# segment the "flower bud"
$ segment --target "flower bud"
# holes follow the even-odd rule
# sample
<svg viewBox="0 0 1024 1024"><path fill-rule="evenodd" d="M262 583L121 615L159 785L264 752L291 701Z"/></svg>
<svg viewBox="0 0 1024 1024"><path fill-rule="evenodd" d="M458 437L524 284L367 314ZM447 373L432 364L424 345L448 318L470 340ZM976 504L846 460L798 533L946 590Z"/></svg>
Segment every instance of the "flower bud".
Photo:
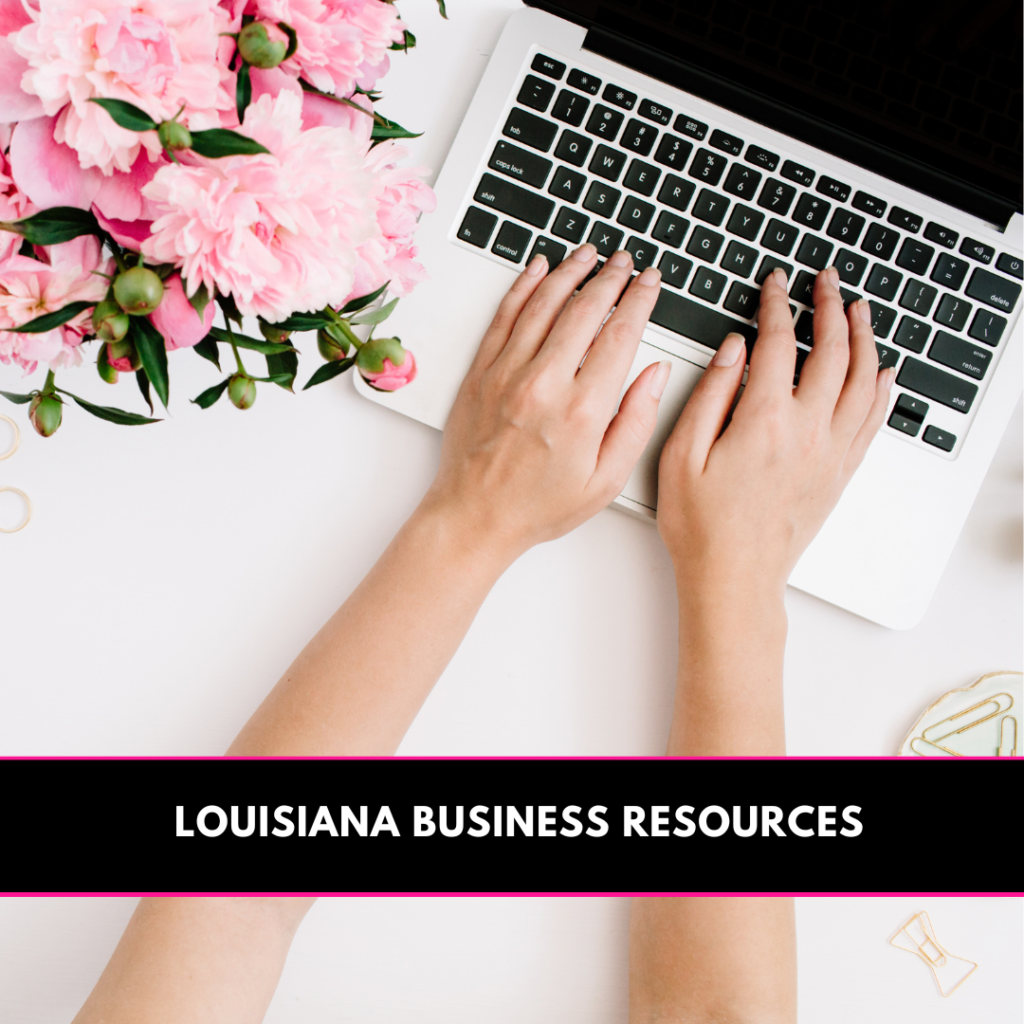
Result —
<svg viewBox="0 0 1024 1024"><path fill-rule="evenodd" d="M113 286L114 298L126 313L137 315L146 315L151 313L159 306L164 290L163 282L155 272L143 266L136 266L120 274L115 280Z"/></svg>
<svg viewBox="0 0 1024 1024"><path fill-rule="evenodd" d="M103 342L116 342L121 340L128 331L130 324L129 318L115 302L105 299L95 306L92 317L92 323L95 333Z"/></svg>
<svg viewBox="0 0 1024 1024"><path fill-rule="evenodd" d="M62 417L62 401L54 392L46 395L38 394L32 400L29 410L29 418L34 428L41 436L46 437L52 436L61 425Z"/></svg>
<svg viewBox="0 0 1024 1024"><path fill-rule="evenodd" d="M106 352L106 360L114 370L122 372L133 372L139 369L141 365L141 359L132 341L123 340L109 343L105 346Z"/></svg>
<svg viewBox="0 0 1024 1024"><path fill-rule="evenodd" d="M241 373L237 373L231 377L228 387L228 396L233 405L242 410L250 408L256 400L256 384L252 379Z"/></svg>
<svg viewBox="0 0 1024 1024"><path fill-rule="evenodd" d="M317 331L317 341L318 349L323 358L329 362L340 361L346 357L350 348L350 344L341 331L336 325L330 324Z"/></svg>
<svg viewBox="0 0 1024 1024"><path fill-rule="evenodd" d="M109 384L117 384L119 377L119 371L108 362L108 345L104 344L100 347L97 359L97 368L100 378Z"/></svg>
<svg viewBox="0 0 1024 1024"><path fill-rule="evenodd" d="M412 353L403 348L398 338L374 339L362 346L356 358L356 363L364 380L372 387L381 391L395 391L403 387L414 379L417 371L415 358Z"/></svg>
<svg viewBox="0 0 1024 1024"><path fill-rule="evenodd" d="M286 330L282 330L267 323L261 319L258 322L259 329L266 340L272 343L277 344L284 343L290 337L291 331Z"/></svg>
<svg viewBox="0 0 1024 1024"><path fill-rule="evenodd" d="M277 67L285 59L291 44L289 36L276 23L267 21L254 21L243 27L238 36L237 43L239 52L247 64L260 69L271 69Z"/></svg>
<svg viewBox="0 0 1024 1024"><path fill-rule="evenodd" d="M188 150L192 144L191 134L186 126L176 120L165 120L158 125L158 137L164 148L170 151Z"/></svg>

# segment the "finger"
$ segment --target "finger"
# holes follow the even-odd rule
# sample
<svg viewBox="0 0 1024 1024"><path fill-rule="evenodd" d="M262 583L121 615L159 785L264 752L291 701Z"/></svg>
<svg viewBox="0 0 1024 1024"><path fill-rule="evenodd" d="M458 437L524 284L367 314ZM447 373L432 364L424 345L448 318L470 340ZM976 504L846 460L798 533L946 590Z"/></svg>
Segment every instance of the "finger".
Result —
<svg viewBox="0 0 1024 1024"><path fill-rule="evenodd" d="M758 336L750 356L750 371L748 379L748 392L753 395L766 394L791 394L796 360L796 344L785 273L781 268L777 268L763 281L758 316Z"/></svg>
<svg viewBox="0 0 1024 1024"><path fill-rule="evenodd" d="M703 471L711 449L722 430L742 380L745 363L745 339L739 333L730 333L724 340L690 396L666 446L674 457L682 451L695 472Z"/></svg>
<svg viewBox="0 0 1024 1024"><path fill-rule="evenodd" d="M548 269L548 262L544 256L537 255L517 278L502 300L490 325L485 333L471 367L471 371L485 369L492 365L507 343L525 306L544 280Z"/></svg>
<svg viewBox="0 0 1024 1024"><path fill-rule="evenodd" d="M887 368L877 374L873 403L862 425L852 441L844 463L844 486L861 463L869 446L884 420L888 404L889 397L896 373L895 368Z"/></svg>
<svg viewBox="0 0 1024 1024"><path fill-rule="evenodd" d="M849 366L845 382L832 418L833 432L845 443L849 443L862 426L875 398L878 373L878 353L871 324L872 315L869 301L861 299L851 304L847 312L850 343Z"/></svg>
<svg viewBox="0 0 1024 1024"><path fill-rule="evenodd" d="M656 426L659 403L672 369L670 361L663 361L646 367L634 381L623 397L618 411L607 428L598 456L597 468L589 486L607 495L609 500L621 491L634 467L648 444Z"/></svg>
<svg viewBox="0 0 1024 1024"><path fill-rule="evenodd" d="M850 358L849 327L839 287L839 273L833 266L818 274L814 289L813 347L802 368L796 395L801 400L820 409L823 414L831 417L846 378Z"/></svg>

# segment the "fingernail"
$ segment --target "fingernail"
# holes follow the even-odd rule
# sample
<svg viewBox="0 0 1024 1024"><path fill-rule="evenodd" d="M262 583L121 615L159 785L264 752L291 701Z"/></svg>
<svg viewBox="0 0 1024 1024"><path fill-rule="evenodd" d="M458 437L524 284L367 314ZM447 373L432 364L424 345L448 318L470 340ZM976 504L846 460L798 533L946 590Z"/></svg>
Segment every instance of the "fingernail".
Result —
<svg viewBox="0 0 1024 1024"><path fill-rule="evenodd" d="M838 269L834 266L831 266L825 271L826 277L829 283L834 287L838 289L839 287L840 281Z"/></svg>
<svg viewBox="0 0 1024 1024"><path fill-rule="evenodd" d="M784 270L777 267L774 270L772 275L775 283L785 290L788 285L788 279Z"/></svg>
<svg viewBox="0 0 1024 1024"><path fill-rule="evenodd" d="M663 393L669 378L671 371L671 364L667 361L661 361L650 382L649 387L649 391L651 395L655 400L659 400Z"/></svg>
<svg viewBox="0 0 1024 1024"><path fill-rule="evenodd" d="M632 259L629 253L625 251L616 251L608 261L608 266L619 267L625 267L631 265Z"/></svg>
<svg viewBox="0 0 1024 1024"><path fill-rule="evenodd" d="M872 313L869 301L861 299L857 301L856 306L858 315L863 322L870 325L872 322Z"/></svg>
<svg viewBox="0 0 1024 1024"><path fill-rule="evenodd" d="M896 376L896 370L893 366L883 371L883 386L887 392L891 390Z"/></svg>
<svg viewBox="0 0 1024 1024"><path fill-rule="evenodd" d="M538 253L526 268L526 275L532 277L537 276L542 273L547 263L546 256Z"/></svg>
<svg viewBox="0 0 1024 1024"><path fill-rule="evenodd" d="M593 259L596 254L596 247L592 244L588 242L580 246L572 255L572 259L582 262L588 262Z"/></svg>
<svg viewBox="0 0 1024 1024"><path fill-rule="evenodd" d="M712 360L712 365L720 367L729 367L734 365L745 347L745 341L742 335L735 333L730 333L725 338Z"/></svg>
<svg viewBox="0 0 1024 1024"><path fill-rule="evenodd" d="M638 283L643 286L654 287L659 285L662 277L660 270L654 267L648 267L638 276Z"/></svg>

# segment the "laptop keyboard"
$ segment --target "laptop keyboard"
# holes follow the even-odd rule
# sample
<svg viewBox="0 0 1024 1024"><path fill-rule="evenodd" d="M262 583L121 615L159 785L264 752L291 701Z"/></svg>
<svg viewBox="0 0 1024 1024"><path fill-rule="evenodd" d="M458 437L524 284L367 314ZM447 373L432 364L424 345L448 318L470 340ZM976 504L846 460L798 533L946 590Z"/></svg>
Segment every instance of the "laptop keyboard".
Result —
<svg viewBox="0 0 1024 1024"><path fill-rule="evenodd" d="M870 301L880 367L897 367L895 404L886 424L892 432L934 451L954 454L967 429L944 410L970 414L1007 330L1021 292L1022 260L926 218L786 157L544 53L537 53L514 89L514 100L454 234L459 241L517 266L543 253L553 269L576 245L591 241L602 260L621 247L630 252L638 271L655 264L661 271L663 287L651 321L658 326L714 350L732 330L754 343L761 282L777 266L786 272L798 344L797 377L812 343L812 287L818 270L836 265L845 303L864 297Z"/></svg>

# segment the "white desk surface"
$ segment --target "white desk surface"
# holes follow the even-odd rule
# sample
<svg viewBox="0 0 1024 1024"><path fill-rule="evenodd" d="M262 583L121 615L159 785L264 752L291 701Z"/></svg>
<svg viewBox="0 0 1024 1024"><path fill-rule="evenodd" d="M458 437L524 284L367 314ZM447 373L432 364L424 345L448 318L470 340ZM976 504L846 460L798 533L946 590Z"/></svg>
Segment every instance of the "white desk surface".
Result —
<svg viewBox="0 0 1024 1024"><path fill-rule="evenodd" d="M425 491L437 464L439 434L359 398L347 377L296 396L263 384L254 408L242 414L224 400L206 412L187 401L219 378L210 364L185 350L171 355L172 419L153 427L118 428L69 405L59 434L45 441L25 426L20 452L0 466L0 483L24 488L35 505L35 518L22 533L0 536L0 754L214 754L221 753L294 656L358 582ZM501 579L401 748L404 754L616 755L660 753L666 740L674 680L676 606L671 564L653 526L608 509L568 537L530 552ZM925 620L911 632L892 632L790 589L786 697L789 749L792 754L891 754L922 708L938 696L991 670L1022 668L1021 416L1019 407ZM424 136L410 145L418 161L438 169L494 42L519 0L449 0L450 21L442 22L432 0L405 0L401 8L420 44L409 56L394 53L381 110ZM61 374L59 382L97 402L142 407L131 381L110 389L88 368ZM0 366L0 387L21 391L42 384L42 373L23 381L14 367ZM320 364L313 344L305 344L301 382ZM24 423L24 408L3 407ZM0 447L6 448L7 426L0 421ZM431 357L406 336L420 360Z"/></svg>

